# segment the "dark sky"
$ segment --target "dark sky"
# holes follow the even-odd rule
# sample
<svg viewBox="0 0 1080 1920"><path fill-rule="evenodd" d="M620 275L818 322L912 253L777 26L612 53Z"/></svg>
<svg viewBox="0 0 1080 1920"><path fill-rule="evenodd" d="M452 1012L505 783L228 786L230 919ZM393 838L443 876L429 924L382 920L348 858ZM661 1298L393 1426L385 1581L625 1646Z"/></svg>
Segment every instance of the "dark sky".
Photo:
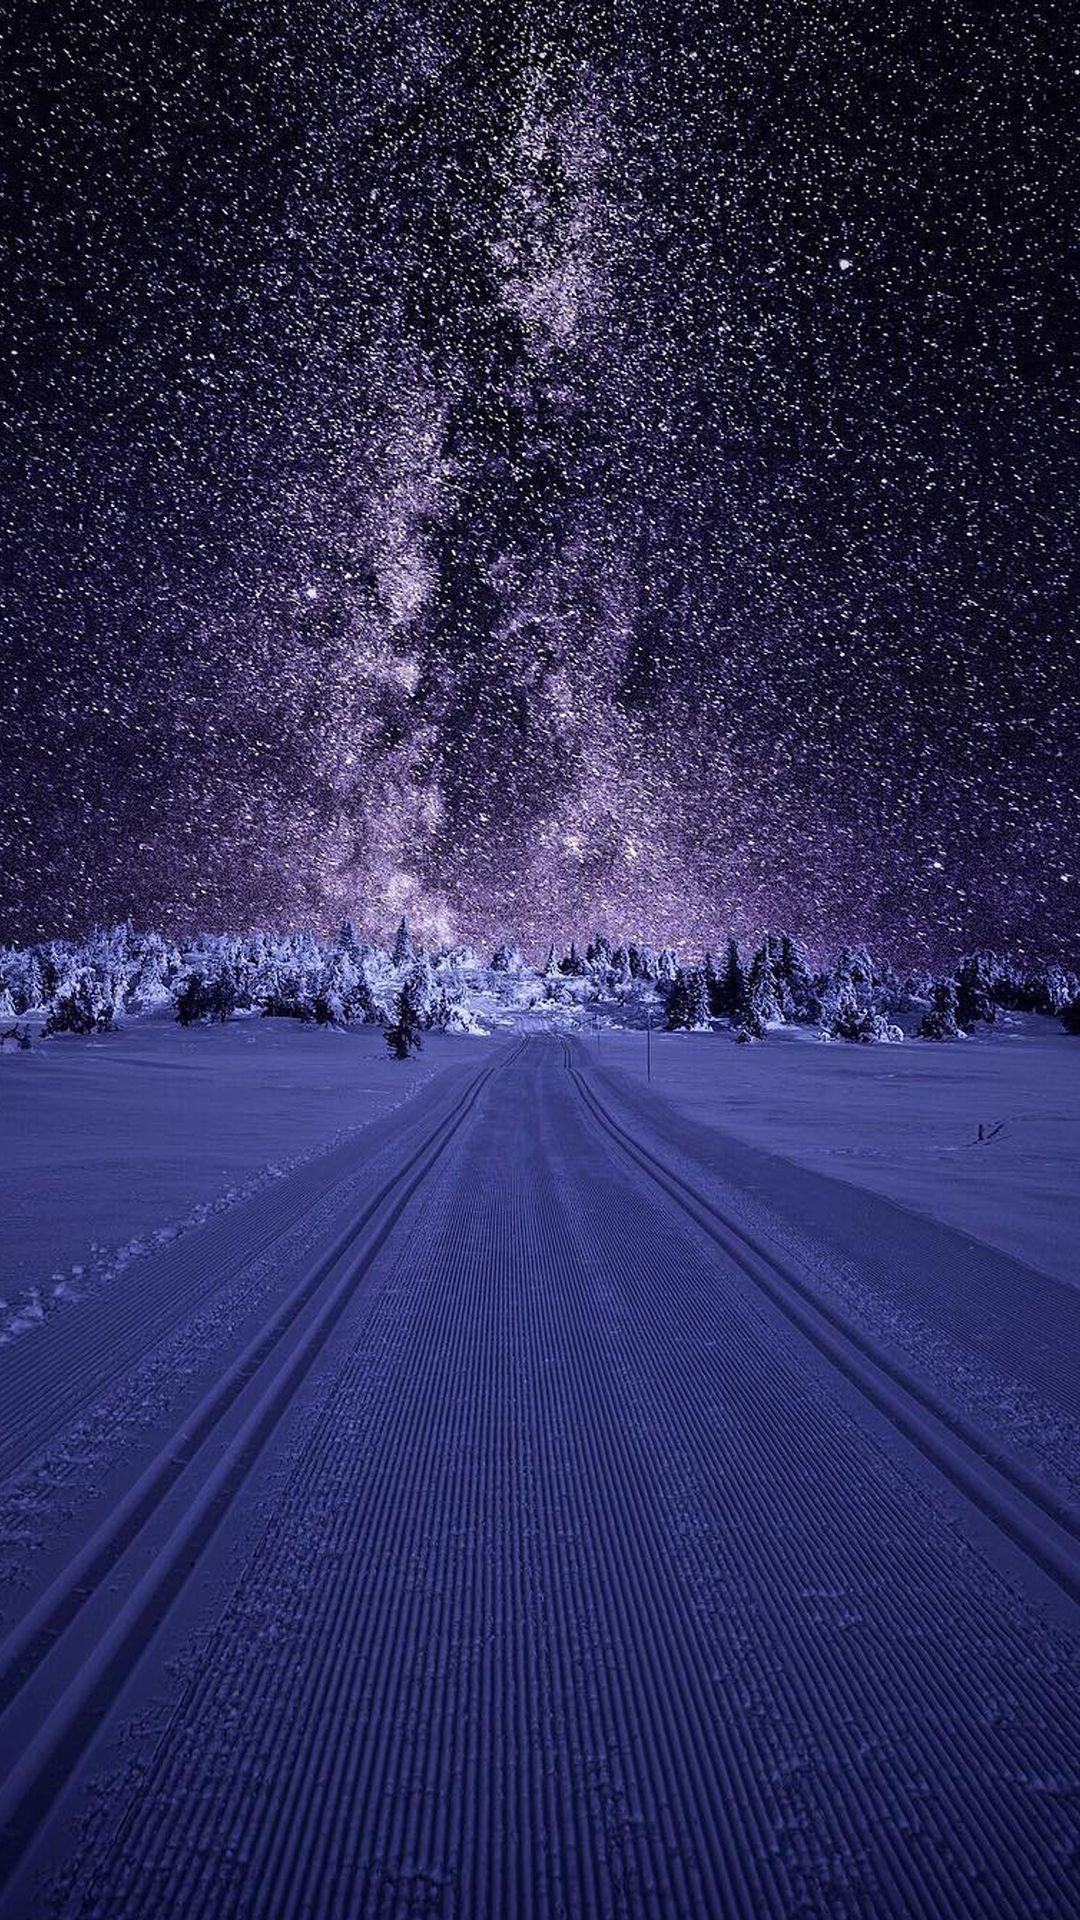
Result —
<svg viewBox="0 0 1080 1920"><path fill-rule="evenodd" d="M125 914L172 927L335 922L346 911L378 932L405 909L430 936L543 940L595 927L697 944L783 922L818 947L861 935L897 957L937 956L976 942L1067 953L1080 937L1078 587L1078 120L1080 44L1064 10L986 5L528 4L51 0L6 9L2 88L2 852L0 938L73 931Z"/></svg>

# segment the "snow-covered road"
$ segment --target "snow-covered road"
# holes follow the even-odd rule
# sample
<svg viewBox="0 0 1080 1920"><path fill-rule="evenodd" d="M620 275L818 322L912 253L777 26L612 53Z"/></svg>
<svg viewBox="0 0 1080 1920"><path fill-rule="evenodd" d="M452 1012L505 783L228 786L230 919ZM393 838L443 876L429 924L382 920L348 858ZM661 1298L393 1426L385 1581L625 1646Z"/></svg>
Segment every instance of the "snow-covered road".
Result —
<svg viewBox="0 0 1080 1920"><path fill-rule="evenodd" d="M0 1513L8 1572L0 1662L4 1915L199 1916L485 1916L1065 1915L1080 1894L1080 1530L1073 1484L1080 1293L930 1222L802 1168L790 1181L747 1146L721 1150L575 1044L537 1036L453 1066L375 1126L0 1350Z"/></svg>

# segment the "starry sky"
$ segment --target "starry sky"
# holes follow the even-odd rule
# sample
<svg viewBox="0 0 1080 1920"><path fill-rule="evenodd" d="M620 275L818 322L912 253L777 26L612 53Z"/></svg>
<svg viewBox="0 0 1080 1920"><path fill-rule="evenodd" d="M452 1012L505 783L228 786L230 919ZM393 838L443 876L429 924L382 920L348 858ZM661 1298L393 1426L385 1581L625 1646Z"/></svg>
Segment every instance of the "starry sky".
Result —
<svg viewBox="0 0 1080 1920"><path fill-rule="evenodd" d="M346 912L378 935L404 911L431 940L515 938L532 947L593 928L696 946L783 923L819 950L856 936L912 962L984 942L1030 954L1075 952L1080 933L1078 125L1080 42L1066 10L988 4L857 6L842 0L573 0L412 0L28 0L8 13L0 70L0 515L4 716L0 736L0 937L28 940L124 916L170 928L335 925Z"/></svg>

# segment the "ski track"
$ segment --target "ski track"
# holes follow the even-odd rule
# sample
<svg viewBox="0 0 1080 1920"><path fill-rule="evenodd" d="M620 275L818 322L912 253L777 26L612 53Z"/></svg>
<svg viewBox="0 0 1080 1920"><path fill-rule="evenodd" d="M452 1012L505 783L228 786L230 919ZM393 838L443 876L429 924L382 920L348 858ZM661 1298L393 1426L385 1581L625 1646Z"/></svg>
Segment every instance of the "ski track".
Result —
<svg viewBox="0 0 1080 1920"><path fill-rule="evenodd" d="M790 1311L798 1282L616 1117L563 1042L530 1041L457 1088L381 1192L263 1331L264 1352L232 1363L253 1394L245 1423L215 1450L213 1420L162 1449L160 1473L180 1455L193 1491L164 1551L124 1589L124 1515L114 1515L0 1651L10 1687L46 1682L68 1618L103 1616L92 1658L1 1790L28 1835L70 1773L90 1766L97 1715L138 1710L125 1676L152 1644L169 1601L211 1545L309 1366L316 1380L295 1456L226 1602L216 1610L154 1747L117 1786L109 1819L85 1841L54 1893L70 1920L482 1917L795 1915L1056 1916L1075 1911L1080 1870L1080 1728L1073 1638L963 1530L936 1477L859 1410L874 1382L858 1365L884 1367L901 1432L913 1385L887 1355L833 1351ZM923 1396L922 1443L957 1487L978 1447ZM985 1512L1011 1492L1037 1507L1041 1489L982 1459Z"/></svg>
<svg viewBox="0 0 1080 1920"><path fill-rule="evenodd" d="M308 1156L291 1177L264 1188L246 1204L224 1211L201 1229L178 1239L154 1260L133 1262L115 1274L106 1288L68 1303L50 1317L49 1340L40 1339L36 1328L19 1342L0 1345L0 1484L85 1409L95 1409L114 1384L125 1379L138 1359L156 1349L174 1331L185 1328L206 1302L216 1301L227 1282L245 1277L295 1229L304 1225L316 1206L324 1210L339 1192L347 1197L370 1153L378 1180L385 1161L407 1155L413 1135L460 1097L461 1087L476 1076L464 1069L450 1069L429 1099L422 1095L423 1120L409 1102L380 1117L380 1121L320 1155Z"/></svg>

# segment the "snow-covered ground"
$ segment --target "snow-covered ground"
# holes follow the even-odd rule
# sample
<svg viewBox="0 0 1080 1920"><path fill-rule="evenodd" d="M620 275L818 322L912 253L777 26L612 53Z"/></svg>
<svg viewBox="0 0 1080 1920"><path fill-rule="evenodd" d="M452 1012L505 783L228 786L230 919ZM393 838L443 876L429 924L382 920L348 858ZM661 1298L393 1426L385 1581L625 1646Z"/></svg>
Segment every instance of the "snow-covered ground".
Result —
<svg viewBox="0 0 1080 1920"><path fill-rule="evenodd" d="M477 1057L478 1041L433 1033L421 1054L404 1064L389 1059L382 1031L371 1025L345 1031L317 1029L288 1020L238 1019L224 1026L182 1028L165 1016L131 1021L119 1032L96 1037L60 1036L0 1059L0 1295L19 1312L29 1289L40 1289L46 1302L57 1285L77 1291L155 1241L166 1242L210 1213L234 1204L289 1166L398 1104L445 1064Z"/></svg>
<svg viewBox="0 0 1080 1920"><path fill-rule="evenodd" d="M1058 1278L1080 1284L1080 1041L1063 1033L1059 1023L1036 1016L1010 1016L994 1033L944 1045L915 1040L892 1046L824 1045L805 1028L778 1029L762 1044L735 1046L727 1034L652 1034L653 1091L705 1126L719 1128L777 1155L881 1193L912 1211L930 1216ZM603 1061L643 1080L646 1073L646 1035L605 1030L588 1041Z"/></svg>
<svg viewBox="0 0 1080 1920"><path fill-rule="evenodd" d="M567 1914L786 1920L793 1914L967 1920L1074 1911L1079 1754L1078 1292L928 1220L710 1127L602 1063L645 1046L641 1034L581 1039L430 1040L414 1071L385 1060L376 1030L350 1037L251 1023L187 1036L166 1026L7 1062L25 1087L37 1065L67 1090L69 1143L94 1110L109 1181L134 1135L100 1091L107 1061L125 1101L140 1075L224 1133L249 1102L259 1152L270 1142L267 1074L289 1139L341 1118L343 1060L374 1099L447 1060L413 1100L0 1348L0 1916L212 1920L229 1913L326 1920L343 1915L553 1920ZM1066 1044L1037 1037L964 1048L830 1048L775 1039L747 1050L720 1033L657 1040L658 1082L713 1111L721 1074L748 1112L802 1102L788 1135L804 1153L815 1110L828 1141L852 1144L856 1097L879 1140L890 1072L939 1076L932 1105L958 1117L980 1057L1001 1063L981 1086L1045 1089ZM205 1151L189 1122L175 1122L174 1158Z"/></svg>

